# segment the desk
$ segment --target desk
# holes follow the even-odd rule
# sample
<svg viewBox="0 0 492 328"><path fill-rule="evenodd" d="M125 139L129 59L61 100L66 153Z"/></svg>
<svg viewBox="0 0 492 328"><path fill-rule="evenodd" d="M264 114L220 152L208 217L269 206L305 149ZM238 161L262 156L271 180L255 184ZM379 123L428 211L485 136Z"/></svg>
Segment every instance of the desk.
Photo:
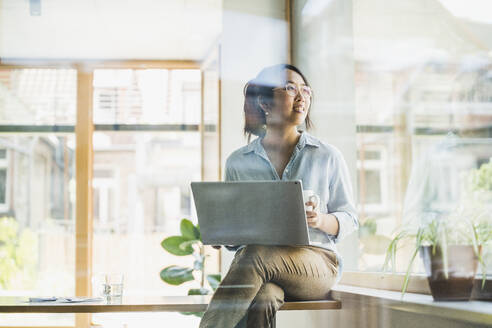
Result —
<svg viewBox="0 0 492 328"><path fill-rule="evenodd" d="M0 313L103 313L126 312L201 312L205 311L210 301L211 296L206 296L194 295L192 296L173 296L151 297L123 297L121 304L109 304L103 301L99 302L69 303L55 303L51 302L35 303L28 303L28 297L0 297ZM279 310L335 310L341 308L341 302L336 300L323 300L319 301L285 302ZM276 323L274 318L274 328Z"/></svg>
<svg viewBox="0 0 492 328"><path fill-rule="evenodd" d="M121 304L108 304L104 302L62 303L45 302L41 303L29 303L27 297L0 297L0 313L99 313L122 312L204 312L212 296L203 296L195 295L193 296L173 296L151 297L123 297ZM285 302L280 310L332 310L341 308L341 302L336 300L323 300L319 301Z"/></svg>

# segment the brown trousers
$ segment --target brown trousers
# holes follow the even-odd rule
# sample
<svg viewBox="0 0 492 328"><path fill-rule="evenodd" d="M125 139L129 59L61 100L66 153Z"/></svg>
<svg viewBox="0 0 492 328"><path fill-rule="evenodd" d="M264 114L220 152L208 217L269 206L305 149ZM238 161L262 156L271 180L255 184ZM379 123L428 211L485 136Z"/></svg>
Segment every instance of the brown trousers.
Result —
<svg viewBox="0 0 492 328"><path fill-rule="evenodd" d="M271 327L276 312L283 304L284 300L318 300L326 298L335 281L338 270L336 255L331 251L317 247L307 246L271 246L249 245L237 252L228 272L215 293L200 323L200 328Z"/></svg>

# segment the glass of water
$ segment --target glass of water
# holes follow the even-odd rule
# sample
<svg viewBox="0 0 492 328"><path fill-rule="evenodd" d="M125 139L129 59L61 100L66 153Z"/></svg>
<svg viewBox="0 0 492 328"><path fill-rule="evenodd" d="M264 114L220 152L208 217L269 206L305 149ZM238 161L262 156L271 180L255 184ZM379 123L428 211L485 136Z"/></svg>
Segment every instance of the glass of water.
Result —
<svg viewBox="0 0 492 328"><path fill-rule="evenodd" d="M104 289L103 294L104 292L104 296L117 297L121 297L123 294L123 274L115 273L109 273L111 274L106 274L105 278Z"/></svg>
<svg viewBox="0 0 492 328"><path fill-rule="evenodd" d="M121 301L123 294L124 276L120 273L107 273L103 274L97 274L95 277L94 286L97 294L103 297L107 301L113 303Z"/></svg>

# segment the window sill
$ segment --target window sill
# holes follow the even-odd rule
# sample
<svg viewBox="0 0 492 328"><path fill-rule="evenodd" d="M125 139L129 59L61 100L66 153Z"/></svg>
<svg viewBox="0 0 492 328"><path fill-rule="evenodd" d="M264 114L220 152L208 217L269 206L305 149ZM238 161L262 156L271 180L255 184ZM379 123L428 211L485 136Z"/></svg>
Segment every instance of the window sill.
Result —
<svg viewBox="0 0 492 328"><path fill-rule="evenodd" d="M332 296L336 299L342 300L342 309L347 302L353 300L359 302L369 302L373 306L383 307L392 310L444 318L468 322L478 324L492 324L492 307L490 302L475 301L461 302L437 302L433 301L432 296L428 295L413 293L406 293L403 298L400 292L343 285L338 285L333 288Z"/></svg>
<svg viewBox="0 0 492 328"><path fill-rule="evenodd" d="M340 284L344 285L377 289L400 292L404 283L405 275L402 273L396 273L370 272L344 271L340 283ZM430 295L430 291L426 276L422 274L412 274L409 280L409 283L406 292Z"/></svg>

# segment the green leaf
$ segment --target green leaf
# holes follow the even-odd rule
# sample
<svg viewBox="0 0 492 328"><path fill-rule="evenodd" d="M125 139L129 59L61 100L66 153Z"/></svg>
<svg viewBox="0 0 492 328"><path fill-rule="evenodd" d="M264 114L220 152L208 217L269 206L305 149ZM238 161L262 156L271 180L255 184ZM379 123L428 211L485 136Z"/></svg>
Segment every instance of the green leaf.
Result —
<svg viewBox="0 0 492 328"><path fill-rule="evenodd" d="M405 294L409 283L410 275L412 268L412 266L421 246L424 239L424 232L423 228L419 228L416 238L416 244L409 262L405 276L403 285L402 289L402 293L401 297L403 298L404 294Z"/></svg>
<svg viewBox="0 0 492 328"><path fill-rule="evenodd" d="M387 271L390 264L391 262L392 268L392 272L395 273L396 261L396 253L398 246L399 242L403 239L407 238L409 236L406 231L401 231L401 232L397 234L389 244L386 253L386 257L383 266L383 271Z"/></svg>
<svg viewBox="0 0 492 328"><path fill-rule="evenodd" d="M200 234L199 230L195 227L191 221L187 219L183 219L181 220L180 229L181 233L184 238L188 240L200 240Z"/></svg>
<svg viewBox="0 0 492 328"><path fill-rule="evenodd" d="M194 280L192 273L193 269L175 266L176 265L172 265L163 269L160 273L161 279L167 283L173 285L179 285L185 282Z"/></svg>
<svg viewBox="0 0 492 328"><path fill-rule="evenodd" d="M201 241L197 240L188 240L183 242L179 245L179 247L180 249L185 250L189 248L190 246L193 249L192 245Z"/></svg>
<svg viewBox="0 0 492 328"><path fill-rule="evenodd" d="M198 289L191 289L188 291L188 295L209 295L211 291L205 288L200 288Z"/></svg>
<svg viewBox="0 0 492 328"><path fill-rule="evenodd" d="M186 248L182 249L181 249L180 245L183 243L189 241L181 236L172 236L165 239L161 242L161 245L165 250L174 255L181 256L189 255L193 253L193 249L190 244Z"/></svg>
<svg viewBox="0 0 492 328"><path fill-rule="evenodd" d="M221 281L221 275L219 274L210 274L206 276L206 278L213 290L215 291L218 287Z"/></svg>

